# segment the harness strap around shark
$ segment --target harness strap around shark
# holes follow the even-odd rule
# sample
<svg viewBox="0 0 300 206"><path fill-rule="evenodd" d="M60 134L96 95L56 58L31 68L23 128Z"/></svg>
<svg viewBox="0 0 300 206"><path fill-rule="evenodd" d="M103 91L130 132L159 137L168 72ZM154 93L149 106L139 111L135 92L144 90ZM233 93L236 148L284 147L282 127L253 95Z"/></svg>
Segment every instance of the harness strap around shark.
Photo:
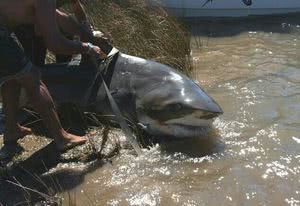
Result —
<svg viewBox="0 0 300 206"><path fill-rule="evenodd" d="M135 137L133 133L130 129L126 121L122 115L120 110L109 90L107 84L108 78L106 77L111 77L111 75L105 75L105 79L102 74L103 70L106 73L112 74L113 72L114 65L118 57L118 55L119 51L113 48L108 57L99 64L97 74L92 82L90 89L90 90L87 94L88 102L94 102L94 99L96 99L96 95L92 95L92 94L96 94L96 91L98 91L100 86L103 84L105 91L110 103L112 110L114 113L117 120L117 121L125 134L127 138L127 139L134 149L138 155L142 155L142 151L137 142Z"/></svg>

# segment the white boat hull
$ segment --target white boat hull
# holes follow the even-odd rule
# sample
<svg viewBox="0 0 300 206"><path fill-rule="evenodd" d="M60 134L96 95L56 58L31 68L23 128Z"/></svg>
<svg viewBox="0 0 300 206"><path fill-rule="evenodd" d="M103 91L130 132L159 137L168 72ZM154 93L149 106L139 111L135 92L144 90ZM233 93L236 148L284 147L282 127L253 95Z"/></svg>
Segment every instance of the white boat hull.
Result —
<svg viewBox="0 0 300 206"><path fill-rule="evenodd" d="M152 3L156 3L163 7L172 14L179 17L237 17L255 15L270 15L292 13L296 12L300 12L300 0L252 0L252 5L247 6L240 0L212 0L212 2L204 3L208 0L152 0Z"/></svg>

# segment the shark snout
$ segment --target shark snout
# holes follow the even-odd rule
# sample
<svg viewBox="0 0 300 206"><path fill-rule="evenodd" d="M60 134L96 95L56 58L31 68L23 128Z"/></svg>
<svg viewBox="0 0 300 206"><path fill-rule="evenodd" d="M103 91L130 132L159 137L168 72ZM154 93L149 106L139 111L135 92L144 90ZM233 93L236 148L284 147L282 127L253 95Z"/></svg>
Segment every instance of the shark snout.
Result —
<svg viewBox="0 0 300 206"><path fill-rule="evenodd" d="M201 119L211 119L223 114L223 110L222 109L216 102L216 101L207 95L202 95L201 98L194 102L197 102L195 109L198 110L197 116Z"/></svg>
<svg viewBox="0 0 300 206"><path fill-rule="evenodd" d="M204 109L197 110L194 114L195 118L200 119L206 120L213 119L223 114L223 110L221 109L219 105L215 104L211 105L209 106L211 107L207 107Z"/></svg>
<svg viewBox="0 0 300 206"><path fill-rule="evenodd" d="M215 115L217 116L223 114L223 111L219 105L213 100L207 104L205 109L207 116Z"/></svg>

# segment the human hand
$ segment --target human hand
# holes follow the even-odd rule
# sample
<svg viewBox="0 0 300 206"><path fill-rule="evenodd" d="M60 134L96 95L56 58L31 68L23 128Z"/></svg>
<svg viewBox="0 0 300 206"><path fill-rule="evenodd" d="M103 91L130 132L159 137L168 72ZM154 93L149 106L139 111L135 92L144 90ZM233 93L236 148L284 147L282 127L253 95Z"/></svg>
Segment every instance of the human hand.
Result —
<svg viewBox="0 0 300 206"><path fill-rule="evenodd" d="M101 31L93 31L93 35L92 42L93 44L98 46L102 49L104 53L109 54L109 53L113 47L112 44L112 43L109 37L105 36Z"/></svg>
<svg viewBox="0 0 300 206"><path fill-rule="evenodd" d="M100 42L98 43L105 42L106 42L110 44L112 43L111 38L111 37L98 30L93 30L93 40L96 42Z"/></svg>
<svg viewBox="0 0 300 206"><path fill-rule="evenodd" d="M90 43L87 43L88 50L87 50L86 54L97 57L101 57L99 58L103 59L107 58L107 56L99 47L94 45Z"/></svg>

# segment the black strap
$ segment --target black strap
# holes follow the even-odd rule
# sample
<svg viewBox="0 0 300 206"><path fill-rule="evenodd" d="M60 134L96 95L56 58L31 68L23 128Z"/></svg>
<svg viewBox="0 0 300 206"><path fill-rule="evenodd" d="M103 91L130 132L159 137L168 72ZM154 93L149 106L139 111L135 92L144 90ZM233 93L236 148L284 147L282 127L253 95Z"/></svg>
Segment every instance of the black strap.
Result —
<svg viewBox="0 0 300 206"><path fill-rule="evenodd" d="M101 75L103 76L104 80L108 86L110 85L114 71L116 61L117 61L119 55L118 51L117 53L106 59L101 62L98 67L98 71L94 80L93 83L92 87L89 93L90 93L87 103L89 107L94 107L94 105L96 102L97 95L98 91L102 84L103 83Z"/></svg>
<svg viewBox="0 0 300 206"><path fill-rule="evenodd" d="M252 0L242 0L245 5L247 6L251 6L252 4Z"/></svg>

